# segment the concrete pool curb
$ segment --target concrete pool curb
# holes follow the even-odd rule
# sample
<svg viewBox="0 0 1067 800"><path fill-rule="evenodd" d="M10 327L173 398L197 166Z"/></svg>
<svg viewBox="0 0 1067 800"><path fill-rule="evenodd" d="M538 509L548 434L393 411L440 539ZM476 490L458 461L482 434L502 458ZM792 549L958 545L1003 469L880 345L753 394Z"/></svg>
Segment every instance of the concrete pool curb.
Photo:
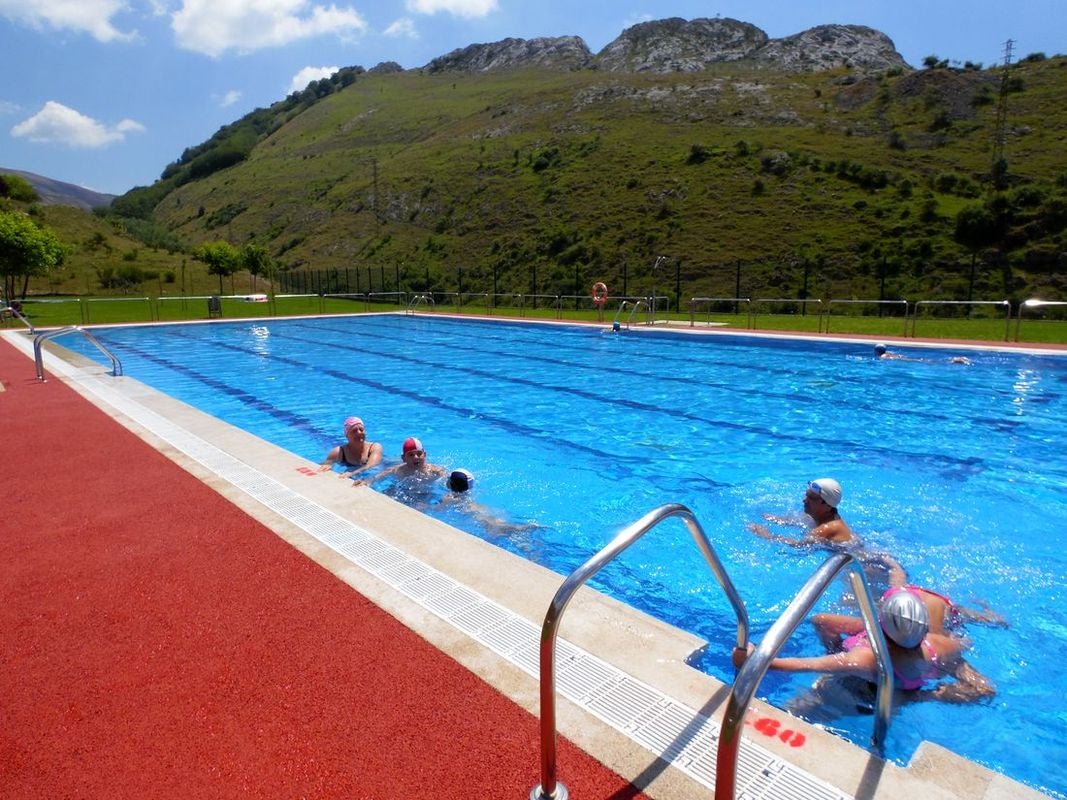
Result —
<svg viewBox="0 0 1067 800"><path fill-rule="evenodd" d="M314 472L314 465L128 379L101 378L99 366L92 377L62 367L49 356L50 375L63 371L63 379L110 415L389 612L536 715L537 683L532 676L404 595L387 582L342 557L275 511L185 452L103 396L119 390L125 399L217 448L320 507L421 560L537 627L561 577L369 491ZM913 792L923 797L972 797L993 799L1042 795L932 745L923 744L908 770L884 763L848 743L760 703L752 713L767 723L746 732L776 759L780 759L837 788L840 796L887 798ZM573 644L624 670L641 684L715 720L726 694L721 683L688 667L684 661L702 642L593 591L583 591L569 612L562 634ZM660 768L632 738L576 704L561 702L561 733L655 797L706 797L708 789L683 770ZM710 751L679 753L699 770L714 763ZM797 737L781 738L786 731L802 732L806 744L797 747ZM561 764L560 778L566 783L566 766Z"/></svg>

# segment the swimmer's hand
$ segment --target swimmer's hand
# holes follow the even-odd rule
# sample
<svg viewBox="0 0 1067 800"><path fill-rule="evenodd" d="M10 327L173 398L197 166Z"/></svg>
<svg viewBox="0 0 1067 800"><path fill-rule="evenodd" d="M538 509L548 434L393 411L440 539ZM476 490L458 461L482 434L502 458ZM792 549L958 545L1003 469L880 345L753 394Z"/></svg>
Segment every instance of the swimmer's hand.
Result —
<svg viewBox="0 0 1067 800"><path fill-rule="evenodd" d="M328 462L321 464L318 468L318 472L327 472L332 471L333 462Z"/></svg>
<svg viewBox="0 0 1067 800"><path fill-rule="evenodd" d="M747 526L750 531L763 538L769 539L773 539L774 537L766 526L759 523L749 523Z"/></svg>
<svg viewBox="0 0 1067 800"><path fill-rule="evenodd" d="M746 648L739 648L735 646L732 653L732 661L735 669L740 669L756 647L750 642Z"/></svg>

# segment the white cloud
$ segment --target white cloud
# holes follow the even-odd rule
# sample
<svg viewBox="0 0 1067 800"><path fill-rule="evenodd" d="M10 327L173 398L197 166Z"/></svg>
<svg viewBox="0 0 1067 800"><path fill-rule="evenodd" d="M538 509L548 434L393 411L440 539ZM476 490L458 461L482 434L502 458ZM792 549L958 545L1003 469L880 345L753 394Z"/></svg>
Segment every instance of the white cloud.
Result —
<svg viewBox="0 0 1067 800"><path fill-rule="evenodd" d="M220 97L216 96L218 104L221 108L227 108L237 103L242 98L242 93L237 90L230 90Z"/></svg>
<svg viewBox="0 0 1067 800"><path fill-rule="evenodd" d="M400 18L395 21L384 30L384 35L388 37L418 39L419 35L415 28L414 22L409 18Z"/></svg>
<svg viewBox="0 0 1067 800"><path fill-rule="evenodd" d="M230 50L246 53L263 48L281 46L298 40L330 34L348 39L364 32L368 25L361 15L352 8L312 5L306 0L182 0L182 8L172 16L172 27L179 45L186 49L216 57Z"/></svg>
<svg viewBox="0 0 1067 800"><path fill-rule="evenodd" d="M15 114L21 111L21 107L15 103L6 101L0 101L0 115L8 115Z"/></svg>
<svg viewBox="0 0 1067 800"><path fill-rule="evenodd" d="M309 66L300 70L293 78L288 89L287 94L304 91L311 82L330 77L340 69L338 66L314 67Z"/></svg>
<svg viewBox="0 0 1067 800"><path fill-rule="evenodd" d="M48 101L38 113L13 127L10 134L17 138L25 138L37 143L65 145L73 149L97 149L125 139L127 133L145 131L144 125L125 118L113 127L109 127L66 106L54 101Z"/></svg>
<svg viewBox="0 0 1067 800"><path fill-rule="evenodd" d="M424 14L434 14L441 11L457 16L470 18L483 17L498 9L498 0L407 0L406 6L412 12Z"/></svg>
<svg viewBox="0 0 1067 800"><path fill-rule="evenodd" d="M0 16L38 29L48 27L61 30L67 29L89 34L99 41L105 42L129 40L136 37L136 31L122 32L113 25L112 18L127 9L126 0L0 0Z"/></svg>

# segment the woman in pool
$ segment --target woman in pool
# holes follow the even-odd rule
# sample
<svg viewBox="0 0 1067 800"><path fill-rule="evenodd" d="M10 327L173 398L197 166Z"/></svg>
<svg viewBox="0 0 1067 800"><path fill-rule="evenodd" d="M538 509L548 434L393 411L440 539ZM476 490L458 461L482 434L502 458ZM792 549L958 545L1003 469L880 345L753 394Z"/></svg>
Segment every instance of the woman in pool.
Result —
<svg viewBox="0 0 1067 800"><path fill-rule="evenodd" d="M347 440L330 450L319 469L320 472L331 471L335 463L349 469L342 474L349 476L359 473L377 466L382 460L382 447L380 443L367 441L364 421L357 417L348 417L344 423L344 433Z"/></svg>
<svg viewBox="0 0 1067 800"><path fill-rule="evenodd" d="M964 640L931 631L926 603L916 594L906 589L887 592L879 602L878 619L885 635L897 689L907 692L908 699L922 700L931 699L957 703L971 702L996 694L994 685L963 658L963 653L969 643ZM836 676L860 678L869 683L877 682L878 675L877 660L861 620L855 617L832 614L816 614L812 621L821 639L831 652L823 656L774 658L769 665L771 669L792 672L816 672ZM741 666L753 648L750 644L749 651L735 650L733 658L735 666ZM935 684L946 676L955 677L955 682Z"/></svg>

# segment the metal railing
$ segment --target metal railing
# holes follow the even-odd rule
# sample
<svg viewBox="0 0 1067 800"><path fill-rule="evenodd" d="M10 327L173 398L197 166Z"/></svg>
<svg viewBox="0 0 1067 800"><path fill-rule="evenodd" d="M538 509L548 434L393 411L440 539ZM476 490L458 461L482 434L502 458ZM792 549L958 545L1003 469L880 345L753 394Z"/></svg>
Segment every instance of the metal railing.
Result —
<svg viewBox="0 0 1067 800"><path fill-rule="evenodd" d="M1005 330L1004 341L1009 341L1011 321L1011 305L1009 300L993 301L951 301L921 300L914 303L911 320L911 336L916 338L916 325L920 306L967 306L968 308L976 306L997 306L1005 309Z"/></svg>
<svg viewBox="0 0 1067 800"><path fill-rule="evenodd" d="M852 554L840 553L832 556L812 575L782 615L774 622L761 642L740 668L735 678L722 720L717 748L715 800L735 800L736 774L741 732L746 710L758 686L774 658L802 621L811 611L819 598L842 571L849 569L854 594L858 601L866 631L878 664L879 674L875 707L875 720L871 743L881 755L892 709L893 679L888 647L877 619L876 605L865 578L861 562Z"/></svg>
<svg viewBox="0 0 1067 800"><path fill-rule="evenodd" d="M1048 301L1035 298L1031 298L1019 304L1016 321L1014 341L1018 342L1020 337L1020 329L1022 321L1024 309L1037 309L1045 307L1063 307L1067 306L1067 301Z"/></svg>
<svg viewBox="0 0 1067 800"><path fill-rule="evenodd" d="M867 305L890 306L903 306L903 335L907 336L910 303L906 299L896 300L861 300L829 300L826 305L825 313L826 317L825 332L830 333L831 307L834 305Z"/></svg>
<svg viewBox="0 0 1067 800"><path fill-rule="evenodd" d="M774 303L794 305L799 305L803 313L807 314L807 304L816 304L818 308L815 315L816 319L818 332L823 332L823 301L818 299L774 298L758 298L753 301L752 311L750 313L750 327L756 330L756 320L758 313L755 309L761 304L769 304Z"/></svg>
<svg viewBox="0 0 1067 800"><path fill-rule="evenodd" d="M43 367L43 359L42 346L43 342L73 332L79 332L84 336L112 362L112 375L117 377L123 374L121 361L112 353L93 335L79 326L68 326L63 328L42 333L35 336L33 346L37 379L42 382L46 380Z"/></svg>
<svg viewBox="0 0 1067 800"><path fill-rule="evenodd" d="M415 294L410 300L407 306L406 313L410 314L414 314L420 305L424 305L431 309L436 308L436 304L432 295L424 294Z"/></svg>
<svg viewBox="0 0 1067 800"><path fill-rule="evenodd" d="M691 511L681 504L667 504L654 509L618 533L610 542L564 580L551 602L543 623L540 645L540 723L541 745L541 783L530 792L530 800L566 800L569 796L565 786L557 780L555 661L557 633L564 611L577 590L606 565L659 523L674 516L682 518L737 615L736 647L747 647L749 625L747 614L742 601L704 532Z"/></svg>
<svg viewBox="0 0 1067 800"><path fill-rule="evenodd" d="M620 318L628 306L632 307L625 323L628 330L632 323L634 315L644 308L646 312L646 325L653 325L653 314L652 309L649 303L649 298L639 298L634 300L626 299L622 300L616 313L612 326L613 330L619 330L621 326Z"/></svg>
<svg viewBox="0 0 1067 800"><path fill-rule="evenodd" d="M740 314L740 303L746 304L746 328L751 327L752 309L752 300L749 298L742 298L694 297L689 300L690 308L690 327L695 327L697 309L699 305L707 305L708 323L710 326L710 320L711 312L710 305L716 303L733 303L735 307L735 314Z"/></svg>

